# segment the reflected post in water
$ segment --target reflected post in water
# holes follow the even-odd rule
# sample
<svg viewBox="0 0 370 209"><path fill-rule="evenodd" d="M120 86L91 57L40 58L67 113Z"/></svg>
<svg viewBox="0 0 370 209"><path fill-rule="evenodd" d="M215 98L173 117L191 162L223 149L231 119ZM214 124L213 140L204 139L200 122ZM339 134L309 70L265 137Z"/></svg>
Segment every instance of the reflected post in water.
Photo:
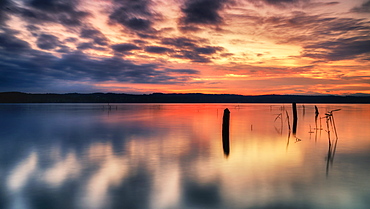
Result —
<svg viewBox="0 0 370 209"><path fill-rule="evenodd" d="M224 111L223 117L222 130L222 134L223 150L226 157L228 157L230 153L229 135L229 130L230 116L230 112L228 108L227 107Z"/></svg>
<svg viewBox="0 0 370 209"><path fill-rule="evenodd" d="M338 109L330 111L329 112L325 114L327 127L328 139L328 152L327 157L326 174L328 177L329 169L329 164L332 165L333 163L334 158L336 150L338 139L338 137L336 127L335 125L333 112L335 111L339 111L341 109ZM335 139L333 139L334 146L332 145L331 132L330 130L333 130L335 135Z"/></svg>
<svg viewBox="0 0 370 209"><path fill-rule="evenodd" d="M315 108L315 141L317 141L318 126L317 121L319 115L319 111L316 105L314 106ZM321 126L321 122L320 125ZM321 127L320 128L321 131Z"/></svg>

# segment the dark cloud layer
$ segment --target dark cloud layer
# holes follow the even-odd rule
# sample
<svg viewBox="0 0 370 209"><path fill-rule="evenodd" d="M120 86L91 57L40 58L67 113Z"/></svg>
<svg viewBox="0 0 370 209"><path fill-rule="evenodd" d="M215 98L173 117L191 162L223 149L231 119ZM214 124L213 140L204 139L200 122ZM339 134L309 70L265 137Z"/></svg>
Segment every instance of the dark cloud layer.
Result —
<svg viewBox="0 0 370 209"><path fill-rule="evenodd" d="M100 45L100 46L104 46L107 45L108 40L101 31L94 29L83 29L82 31L81 29L80 37L89 39L93 40L94 43Z"/></svg>
<svg viewBox="0 0 370 209"><path fill-rule="evenodd" d="M79 43L77 46L77 49L80 50L95 49L93 50L105 51L106 49L104 47L98 46L93 42L81 42L83 43Z"/></svg>
<svg viewBox="0 0 370 209"><path fill-rule="evenodd" d="M145 51L150 53L154 53L161 54L171 51L171 49L165 47L153 46L149 46L145 48Z"/></svg>
<svg viewBox="0 0 370 209"><path fill-rule="evenodd" d="M223 18L221 17L220 12L228 1L229 0L189 0L185 1L185 4L182 10L182 11L184 15L181 19L181 22L186 25L189 24L198 24L213 25L217 25L223 22Z"/></svg>
<svg viewBox="0 0 370 209"><path fill-rule="evenodd" d="M201 47L195 48L195 51L200 54L208 54L206 55L217 53L215 52L220 51L224 48L220 47L214 47L208 46L206 47Z"/></svg>
<svg viewBox="0 0 370 209"><path fill-rule="evenodd" d="M302 39L299 41L312 40L316 40L319 38L327 38L336 37L339 35L345 35L349 33L354 32L365 35L370 29L370 24L362 19L348 18L327 17L318 15L311 15L301 12L297 12L299 13L294 13L290 16L276 16L260 19L256 17L256 22L265 25L267 30L273 35L281 35L285 42L289 42L290 37L295 38L299 37ZM306 36L300 36L300 34L304 34ZM302 40L303 37L306 40Z"/></svg>
<svg viewBox="0 0 370 209"><path fill-rule="evenodd" d="M316 44L310 45L305 46L305 49L303 55L309 57L318 59L335 60L342 60L353 59L363 55L369 58L370 54L370 40L365 40L357 38L351 38L349 39L338 39L335 41L331 41L321 42Z"/></svg>
<svg viewBox="0 0 370 209"><path fill-rule="evenodd" d="M155 18L155 14L151 11L150 7L151 1L149 0L138 0L134 1L130 0L114 0L117 5L113 12L111 13L109 17L112 22L117 23L121 25L130 30L137 31L146 32L153 31L152 25Z"/></svg>
<svg viewBox="0 0 370 209"><path fill-rule="evenodd" d="M361 13L370 13L370 0L368 0L361 5L362 6L352 8L351 10L352 12Z"/></svg>
<svg viewBox="0 0 370 209"><path fill-rule="evenodd" d="M168 72L182 74L189 74L189 75L193 74L197 74L201 73L197 70L189 69L166 69L166 72Z"/></svg>
<svg viewBox="0 0 370 209"><path fill-rule="evenodd" d="M0 34L0 47L1 51L9 53L21 53L25 50L29 49L30 47L29 43L20 39L17 38L12 35L12 31L8 30L7 29L7 33L4 33Z"/></svg>
<svg viewBox="0 0 370 209"><path fill-rule="evenodd" d="M9 19L8 14L10 12L11 2L10 0L1 0L0 3L0 26L4 24L6 20L7 21Z"/></svg>
<svg viewBox="0 0 370 209"><path fill-rule="evenodd" d="M211 57L209 56L215 55L225 50L224 48L216 46L211 46L207 45L207 40L201 39L192 39L183 37L179 37L177 38L166 38L162 39L161 43L168 46L172 47L171 53L170 56L181 59L188 59L194 62L206 63L211 62Z"/></svg>
<svg viewBox="0 0 370 209"><path fill-rule="evenodd" d="M48 50L56 48L60 43L57 37L52 35L46 34L41 34L38 38L36 43L37 45L40 49L44 49Z"/></svg>
<svg viewBox="0 0 370 209"><path fill-rule="evenodd" d="M166 38L162 39L162 44L169 45L177 47L195 47L197 42L198 41L194 40L184 37L180 37L178 38Z"/></svg>
<svg viewBox="0 0 370 209"><path fill-rule="evenodd" d="M312 0L247 0L251 3L258 7L269 6L273 6L279 8L288 8L301 6L309 3Z"/></svg>
<svg viewBox="0 0 370 209"><path fill-rule="evenodd" d="M111 46L114 51L119 52L126 52L134 50L137 50L141 48L133 44L125 43L123 44L116 44Z"/></svg>
<svg viewBox="0 0 370 209"><path fill-rule="evenodd" d="M302 12L294 12L289 15L279 15L267 17L254 16L248 15L244 17L249 19L257 28L261 27L269 33L260 34L269 37L273 37L273 40L278 44L299 45L303 47L302 55L306 57L329 60L338 60L355 59L358 57L364 60L364 56L368 55L368 49L367 51L369 41L370 23L364 19L356 18L332 17L328 17L324 15L312 15Z"/></svg>
<svg viewBox="0 0 370 209"><path fill-rule="evenodd" d="M80 26L82 23L84 18L90 15L90 13L76 9L80 1L76 0L51 1L47 0L32 0L26 2L26 8L15 8L17 14L21 16L31 23L41 23L52 22L59 23L67 27L76 26Z"/></svg>
<svg viewBox="0 0 370 209"><path fill-rule="evenodd" d="M0 34L0 60L4 60L0 64L1 71L0 78L0 91L10 91L15 89L30 88L41 90L47 88L52 88L53 84L63 81L67 86L69 82L101 82L110 81L134 83L146 83L167 84L180 83L189 80L197 71L169 69L161 70L160 66L156 64L135 64L130 61L117 57L94 59L83 53L78 51L64 54L61 58L55 56L49 53L39 51L32 49L28 43L14 36L10 33L5 34ZM50 49L55 48L59 42L55 36L44 34L40 37L39 48ZM123 51L134 46L128 45L113 45L112 47L119 51ZM157 52L161 50L155 48L151 49ZM176 73L176 76L171 75Z"/></svg>

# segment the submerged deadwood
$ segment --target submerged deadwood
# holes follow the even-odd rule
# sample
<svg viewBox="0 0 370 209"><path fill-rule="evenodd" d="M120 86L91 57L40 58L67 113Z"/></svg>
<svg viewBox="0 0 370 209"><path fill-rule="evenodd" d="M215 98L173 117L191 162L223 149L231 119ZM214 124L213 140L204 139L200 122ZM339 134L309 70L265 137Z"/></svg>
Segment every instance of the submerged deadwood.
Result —
<svg viewBox="0 0 370 209"><path fill-rule="evenodd" d="M230 116L230 112L228 108L227 107L224 111L223 117L222 130L222 137L223 149L225 156L228 156L230 153L229 136L229 130Z"/></svg>

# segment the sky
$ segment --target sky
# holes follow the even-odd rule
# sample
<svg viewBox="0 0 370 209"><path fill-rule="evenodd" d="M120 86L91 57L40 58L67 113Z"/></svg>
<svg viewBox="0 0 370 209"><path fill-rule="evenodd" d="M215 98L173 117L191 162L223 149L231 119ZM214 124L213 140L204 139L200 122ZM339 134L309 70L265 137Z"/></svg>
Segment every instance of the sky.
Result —
<svg viewBox="0 0 370 209"><path fill-rule="evenodd" d="M252 95L271 94L293 94L306 95L329 94L343 95L354 94L370 94L370 0L184 0L0 0L0 92L15 91L30 93L82 93L105 92L143 94L158 92L167 93L196 93Z"/></svg>

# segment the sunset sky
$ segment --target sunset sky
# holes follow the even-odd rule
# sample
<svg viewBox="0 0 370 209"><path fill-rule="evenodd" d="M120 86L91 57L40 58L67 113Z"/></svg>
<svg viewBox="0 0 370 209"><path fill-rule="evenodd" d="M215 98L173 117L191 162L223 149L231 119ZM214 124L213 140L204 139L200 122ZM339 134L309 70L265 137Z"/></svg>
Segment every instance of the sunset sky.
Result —
<svg viewBox="0 0 370 209"><path fill-rule="evenodd" d="M100 92L133 93L137 94L158 92L169 93L220 93L249 95L270 94L354 94L363 93L370 94L370 0L167 0L0 0L0 92L9 91L18 91L32 93L69 93L73 92L86 93Z"/></svg>

